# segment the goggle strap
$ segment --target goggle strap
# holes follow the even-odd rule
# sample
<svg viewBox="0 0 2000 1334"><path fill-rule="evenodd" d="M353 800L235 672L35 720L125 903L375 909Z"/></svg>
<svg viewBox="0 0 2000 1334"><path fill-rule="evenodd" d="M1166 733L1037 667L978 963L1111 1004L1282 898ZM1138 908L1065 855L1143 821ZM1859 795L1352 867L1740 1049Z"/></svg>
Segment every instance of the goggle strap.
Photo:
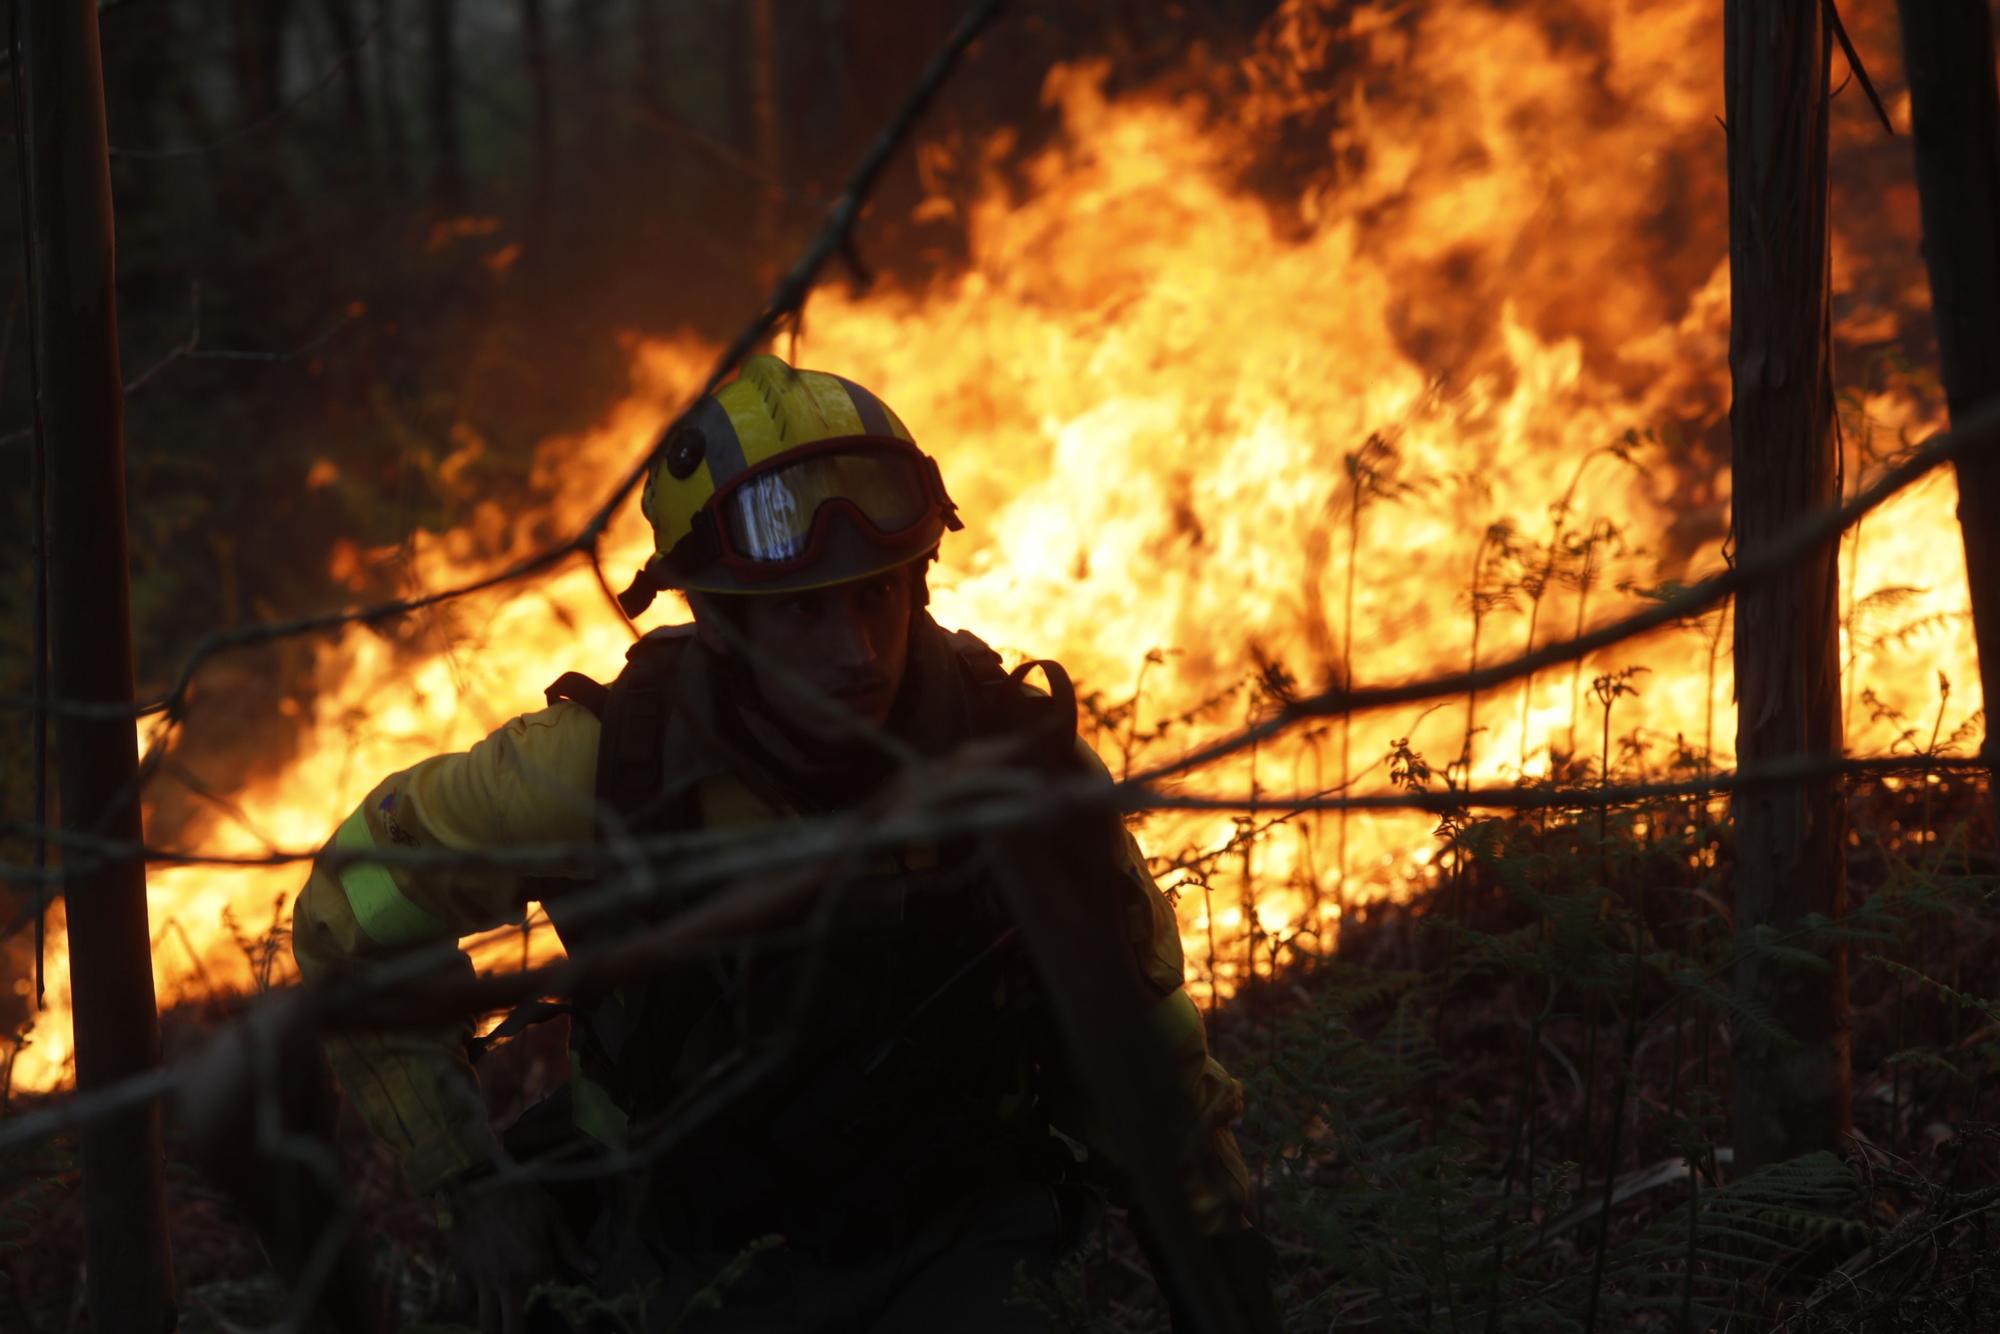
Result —
<svg viewBox="0 0 2000 1334"><path fill-rule="evenodd" d="M939 465L934 457L923 453L922 459L933 498L939 509L942 520L948 531L961 531L964 526L955 506L945 489Z"/></svg>

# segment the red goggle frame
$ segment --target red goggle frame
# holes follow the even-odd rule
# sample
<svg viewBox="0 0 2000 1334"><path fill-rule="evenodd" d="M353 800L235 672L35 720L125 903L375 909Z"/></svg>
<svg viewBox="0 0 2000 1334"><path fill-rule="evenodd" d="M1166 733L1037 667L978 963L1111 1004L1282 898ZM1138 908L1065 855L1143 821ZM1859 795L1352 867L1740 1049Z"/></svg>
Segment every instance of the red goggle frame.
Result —
<svg viewBox="0 0 2000 1334"><path fill-rule="evenodd" d="M692 517L690 532L668 553L668 564L686 577L718 565L746 582L772 581L811 567L823 558L837 518L872 545L889 551L908 545L934 525L953 531L963 528L934 459L898 436L854 436L814 442L746 471L722 485Z"/></svg>

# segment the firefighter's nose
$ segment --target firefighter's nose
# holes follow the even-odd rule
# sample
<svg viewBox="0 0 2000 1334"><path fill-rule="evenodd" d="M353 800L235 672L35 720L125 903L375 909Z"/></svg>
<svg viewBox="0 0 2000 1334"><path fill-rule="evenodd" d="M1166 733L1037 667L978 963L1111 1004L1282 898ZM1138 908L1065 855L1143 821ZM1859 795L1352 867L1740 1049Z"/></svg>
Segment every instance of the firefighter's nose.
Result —
<svg viewBox="0 0 2000 1334"><path fill-rule="evenodd" d="M828 650L832 665L844 668L868 667L875 663L879 655L870 627L865 618L850 614L836 618Z"/></svg>

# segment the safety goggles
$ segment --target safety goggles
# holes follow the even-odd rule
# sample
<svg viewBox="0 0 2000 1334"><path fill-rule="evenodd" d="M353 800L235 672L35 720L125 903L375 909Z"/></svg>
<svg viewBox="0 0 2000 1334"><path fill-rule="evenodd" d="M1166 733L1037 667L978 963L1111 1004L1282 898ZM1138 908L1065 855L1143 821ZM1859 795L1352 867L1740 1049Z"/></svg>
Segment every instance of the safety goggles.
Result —
<svg viewBox="0 0 2000 1334"><path fill-rule="evenodd" d="M789 453L772 465L748 472L720 488L697 520L698 546L711 548L703 553L744 579L772 579L812 566L821 558L835 520L843 519L868 542L883 548L896 548L959 525L935 462L907 441L888 437L862 437L822 442Z"/></svg>

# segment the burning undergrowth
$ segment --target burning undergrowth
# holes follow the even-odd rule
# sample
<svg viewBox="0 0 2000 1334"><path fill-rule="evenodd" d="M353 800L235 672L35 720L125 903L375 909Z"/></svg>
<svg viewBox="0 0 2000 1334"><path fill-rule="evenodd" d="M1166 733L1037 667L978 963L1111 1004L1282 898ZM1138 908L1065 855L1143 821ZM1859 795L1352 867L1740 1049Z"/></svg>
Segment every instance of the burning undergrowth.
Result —
<svg viewBox="0 0 2000 1334"><path fill-rule="evenodd" d="M1468 4L1410 12L1285 5L1244 61L1199 57L1175 79L1111 96L1101 63L1051 70L1044 90L1064 129L1031 151L1005 131L926 153L936 192L919 213L956 219L967 241L964 265L923 285L816 295L793 352L881 388L939 457L971 526L948 544L933 582L940 620L976 629L1012 656L1057 655L1101 705L1093 739L1118 770L1140 736L1172 751L1236 727L1269 703L1252 686L1273 668L1294 683L1374 682L1500 658L1560 636L1720 561L1728 501L1715 440L1725 424L1727 291L1713 24L1701 7L1627 3L1585 19ZM155 817L180 845L236 854L315 845L379 774L477 738L569 667L610 675L626 637L584 565L386 625L355 627L292 667L293 688L217 745L197 727L176 744L179 769L220 800L170 801ZM1191 779L1202 791L1290 793L1380 787L1392 743L1407 738L1467 784L1539 779L1575 760L1590 678L1644 662L1650 673L1620 714L1646 755L1694 744L1725 764L1732 730L1726 626L1714 618L1450 708L1333 721ZM1959 683L1952 729L1979 708L1957 547L1944 541L1951 483L1940 476L1864 526L1848 564L1850 749L1867 753L1894 740L1874 707L1916 715L1938 669ZM486 572L577 526L698 381L710 350L700 338L631 338L633 392L589 434L544 445L528 514L463 485L463 523L380 552L336 549L331 564L356 587L431 592ZM1921 273L1907 188L1856 125L1847 191L1874 191L1889 207L1835 212L1841 336L1863 359L1845 403L1850 486L1937 418L1934 390L1886 356L1923 323ZM1225 858L1204 887L1228 907L1183 918L1191 953L1248 921L1317 949L1331 939L1342 903L1410 896L1436 878L1422 817L1313 820L1261 839L1251 893ZM259 922L300 877L283 869L159 868L153 890L159 990L168 1000L245 982L222 915ZM1241 841L1228 816L1160 816L1146 824L1147 846L1168 860ZM60 1007L16 1065L19 1083L48 1088L68 1066ZM630 511L610 531L605 565L617 580L644 552L643 527ZM468 434L433 469L448 489L482 447ZM244 754L292 753L277 773L246 771ZM1227 992L1242 979L1226 964L1190 985Z"/></svg>

